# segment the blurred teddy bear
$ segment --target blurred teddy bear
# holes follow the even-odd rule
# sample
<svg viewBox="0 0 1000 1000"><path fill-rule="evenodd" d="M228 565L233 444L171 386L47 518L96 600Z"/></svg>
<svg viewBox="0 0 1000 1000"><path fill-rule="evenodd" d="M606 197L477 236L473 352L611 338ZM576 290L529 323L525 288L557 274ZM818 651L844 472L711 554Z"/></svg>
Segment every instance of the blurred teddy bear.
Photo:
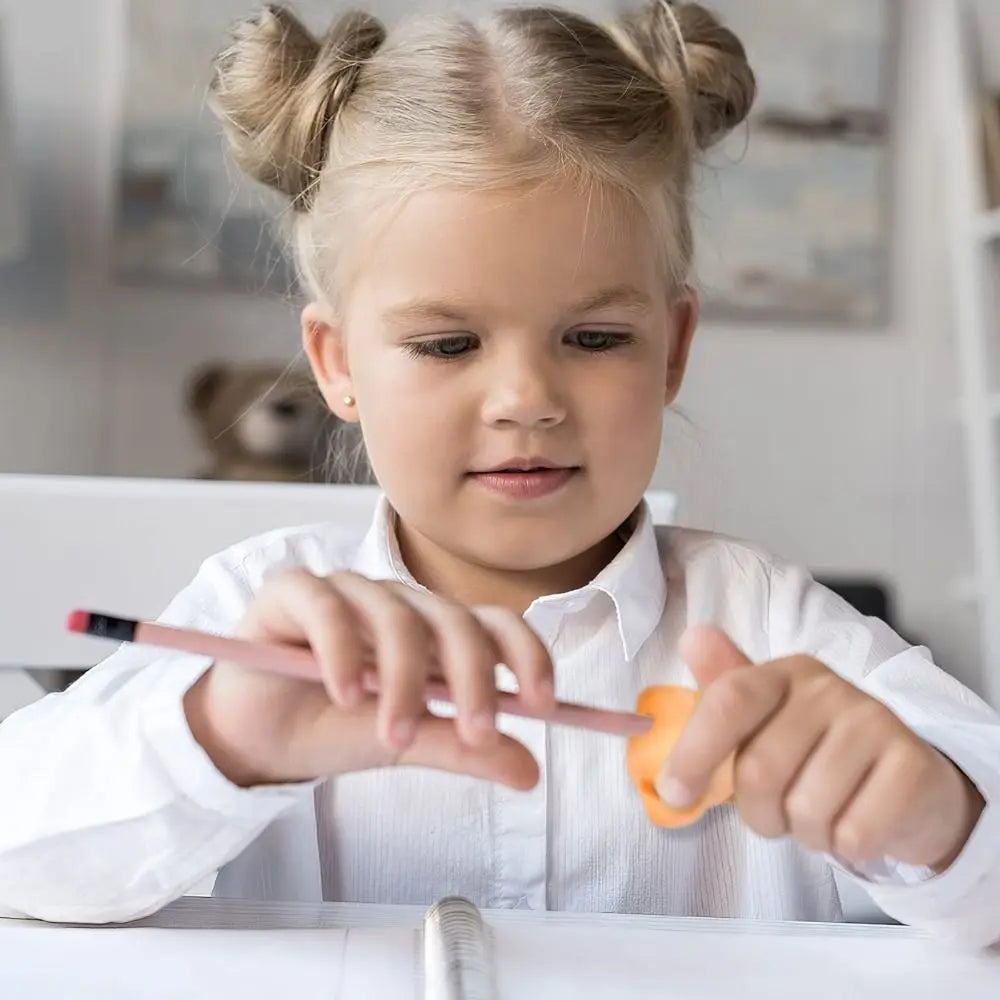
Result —
<svg viewBox="0 0 1000 1000"><path fill-rule="evenodd" d="M187 408L212 459L199 478L223 480L364 483L372 481L357 425L346 424L330 413L311 379L304 372L267 364L231 364L220 362L205 365L192 374L187 387Z"/></svg>

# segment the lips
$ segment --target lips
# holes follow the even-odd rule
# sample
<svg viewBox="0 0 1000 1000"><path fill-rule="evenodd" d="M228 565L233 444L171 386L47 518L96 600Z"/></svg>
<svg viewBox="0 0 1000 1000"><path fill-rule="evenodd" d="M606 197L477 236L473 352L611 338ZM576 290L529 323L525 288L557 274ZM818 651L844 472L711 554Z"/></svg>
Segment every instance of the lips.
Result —
<svg viewBox="0 0 1000 1000"><path fill-rule="evenodd" d="M524 473L540 471L552 471L575 468L575 467L555 462L539 457L531 457L529 458L514 458L487 469L482 470L475 474L508 473Z"/></svg>
<svg viewBox="0 0 1000 1000"><path fill-rule="evenodd" d="M473 473L473 478L494 495L513 500L527 500L540 499L558 492L570 483L580 471L580 467L560 465L541 458L509 460L491 469Z"/></svg>

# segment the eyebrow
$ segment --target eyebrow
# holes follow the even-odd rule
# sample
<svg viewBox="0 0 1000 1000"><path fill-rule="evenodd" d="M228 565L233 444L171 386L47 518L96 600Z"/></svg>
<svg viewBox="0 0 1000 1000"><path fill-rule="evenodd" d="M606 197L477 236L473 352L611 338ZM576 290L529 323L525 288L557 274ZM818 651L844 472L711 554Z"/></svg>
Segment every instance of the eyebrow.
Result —
<svg viewBox="0 0 1000 1000"><path fill-rule="evenodd" d="M424 299L415 299L408 302L387 309L382 316L389 322L401 323L443 320L449 322L465 323L469 318L468 312L457 306L443 301Z"/></svg>
<svg viewBox="0 0 1000 1000"><path fill-rule="evenodd" d="M458 323L468 323L472 311L459 305L441 300L415 299L387 309L383 315L388 322L407 323L426 321L442 321ZM621 307L638 311L645 311L651 308L651 301L648 295L630 284L620 284L599 291L574 304L566 312L573 314L592 312L611 307Z"/></svg>
<svg viewBox="0 0 1000 1000"><path fill-rule="evenodd" d="M600 291L576 304L570 311L574 313L583 313L616 306L637 310L648 310L652 304L649 296L630 284L620 284Z"/></svg>

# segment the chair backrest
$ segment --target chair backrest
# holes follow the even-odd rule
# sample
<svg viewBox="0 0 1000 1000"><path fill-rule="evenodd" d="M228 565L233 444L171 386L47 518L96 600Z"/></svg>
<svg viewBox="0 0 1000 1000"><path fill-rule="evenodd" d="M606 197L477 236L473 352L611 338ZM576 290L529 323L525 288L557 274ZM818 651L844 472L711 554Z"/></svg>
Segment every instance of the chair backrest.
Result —
<svg viewBox="0 0 1000 1000"><path fill-rule="evenodd" d="M379 491L376 487L212 482L206 481L0 475L0 667L86 668L108 654L105 644L64 632L66 612L78 606L144 619L158 615L174 594L190 580L202 559L234 542L277 527L329 521L361 534L368 526ZM676 498L666 491L651 491L648 496L657 523L673 523Z"/></svg>

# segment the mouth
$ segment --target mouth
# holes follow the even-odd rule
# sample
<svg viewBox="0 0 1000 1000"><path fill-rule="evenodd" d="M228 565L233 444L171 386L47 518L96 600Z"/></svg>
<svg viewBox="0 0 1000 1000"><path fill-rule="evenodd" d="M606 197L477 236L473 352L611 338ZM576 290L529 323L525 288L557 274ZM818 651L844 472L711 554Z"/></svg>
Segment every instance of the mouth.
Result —
<svg viewBox="0 0 1000 1000"><path fill-rule="evenodd" d="M534 500L549 496L563 490L582 470L581 466L563 465L541 458L515 458L504 462L492 468L473 472L470 477L493 494L511 500Z"/></svg>
<svg viewBox="0 0 1000 1000"><path fill-rule="evenodd" d="M529 473L575 470L580 467L555 462L540 457L522 458L518 457L510 459L498 465L485 469L474 471L472 475L483 475Z"/></svg>

